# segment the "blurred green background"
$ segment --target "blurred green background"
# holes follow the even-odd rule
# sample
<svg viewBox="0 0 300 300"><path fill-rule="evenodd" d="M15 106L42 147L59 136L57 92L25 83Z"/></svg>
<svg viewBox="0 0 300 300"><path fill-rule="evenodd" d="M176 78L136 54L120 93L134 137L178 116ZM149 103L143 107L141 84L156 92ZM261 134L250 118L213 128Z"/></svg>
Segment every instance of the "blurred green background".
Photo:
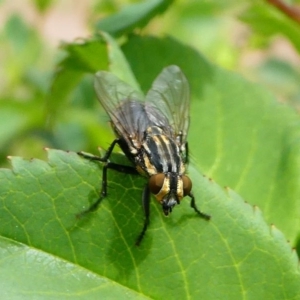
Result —
<svg viewBox="0 0 300 300"><path fill-rule="evenodd" d="M33 157L46 159L45 147L76 151L81 150L95 152L99 145L104 146L110 142L112 134L107 124L108 120L90 89L93 75L89 74L80 79L79 85L74 78L74 89L66 95L67 101L51 98L51 84L59 67L59 63L66 55L63 44L90 37L95 31L95 25L98 20L119 11L126 5L140 1L111 0L65 1L45 0L1 0L0 5L0 72L1 76L0 87L0 166L8 166L6 156L15 155L27 158ZM171 35L187 44L192 45L216 64L242 74L252 81L258 82L274 92L279 100L288 103L299 110L300 92L299 25L270 4L264 1L191 1L182 0L173 2L165 13L155 18L141 31L148 34L159 35ZM60 107L54 112L49 107L49 102L60 103ZM292 5L296 5L298 1L288 1Z"/></svg>

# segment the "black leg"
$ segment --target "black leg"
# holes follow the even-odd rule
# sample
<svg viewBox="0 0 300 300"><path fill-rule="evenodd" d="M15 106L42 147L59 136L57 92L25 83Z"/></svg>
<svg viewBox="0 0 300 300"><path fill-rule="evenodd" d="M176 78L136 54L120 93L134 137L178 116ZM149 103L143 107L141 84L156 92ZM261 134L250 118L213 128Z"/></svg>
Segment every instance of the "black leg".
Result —
<svg viewBox="0 0 300 300"><path fill-rule="evenodd" d="M186 154L185 163L188 164L189 162L189 151L188 142L185 143Z"/></svg>
<svg viewBox="0 0 300 300"><path fill-rule="evenodd" d="M211 216L204 213L199 210L196 205L194 196L191 192L189 195L191 198L191 206L198 214L201 218L208 220L212 217Z"/></svg>
<svg viewBox="0 0 300 300"><path fill-rule="evenodd" d="M180 153L183 158L183 162L186 164L190 163L189 162L189 153L188 142L185 142L184 145L184 151L183 151L181 146L180 148ZM179 137L179 144L183 146L183 134L181 131L176 138L177 140Z"/></svg>
<svg viewBox="0 0 300 300"><path fill-rule="evenodd" d="M121 173L125 173L128 174L137 175L139 174L135 167L131 166L123 165L110 162L107 162L105 166L109 169L112 169Z"/></svg>
<svg viewBox="0 0 300 300"><path fill-rule="evenodd" d="M116 144L118 144L120 140L119 139L115 139L111 144L103 157L96 156L92 155L82 152L77 152L78 155L82 156L82 157L90 160L94 160L103 162L107 162Z"/></svg>
<svg viewBox="0 0 300 300"><path fill-rule="evenodd" d="M102 177L101 190L100 195L97 201L90 206L89 208L82 212L77 215L77 217L80 217L88 213L96 210L101 202L107 195L107 170L110 169L116 170L116 171L128 174L138 174L138 173L135 167L131 166L122 165L110 162L108 160L113 150L114 146L118 143L119 143L119 139L115 139L109 147L105 155L102 157L92 155L81 152L78 152L78 155L82 156L84 158L89 160L96 161L104 162Z"/></svg>
<svg viewBox="0 0 300 300"><path fill-rule="evenodd" d="M150 186L146 185L143 192L142 199L142 203L144 211L145 217L144 224L143 228L136 241L136 246L139 246L147 230L149 224L150 216L150 192L149 187Z"/></svg>
<svg viewBox="0 0 300 300"><path fill-rule="evenodd" d="M97 210L98 207L102 200L106 197L107 193L107 172L108 166L106 165L108 164L104 165L102 175L102 185L100 195L96 202L92 204L85 210L76 215L77 217L78 218L79 218L86 214L94 211Z"/></svg>

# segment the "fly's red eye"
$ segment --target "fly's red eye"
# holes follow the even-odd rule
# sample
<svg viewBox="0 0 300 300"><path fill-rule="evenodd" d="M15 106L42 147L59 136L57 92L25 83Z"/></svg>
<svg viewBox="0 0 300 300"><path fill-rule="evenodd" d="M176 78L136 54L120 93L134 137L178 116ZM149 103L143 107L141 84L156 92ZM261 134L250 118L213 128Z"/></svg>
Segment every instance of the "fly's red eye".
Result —
<svg viewBox="0 0 300 300"><path fill-rule="evenodd" d="M189 195L192 188L192 183L189 177L188 177L184 175L182 177L183 186L183 190L184 196Z"/></svg>
<svg viewBox="0 0 300 300"><path fill-rule="evenodd" d="M148 181L150 191L155 195L158 194L163 186L165 178L165 174L161 173L157 174L156 174L150 177L149 182Z"/></svg>

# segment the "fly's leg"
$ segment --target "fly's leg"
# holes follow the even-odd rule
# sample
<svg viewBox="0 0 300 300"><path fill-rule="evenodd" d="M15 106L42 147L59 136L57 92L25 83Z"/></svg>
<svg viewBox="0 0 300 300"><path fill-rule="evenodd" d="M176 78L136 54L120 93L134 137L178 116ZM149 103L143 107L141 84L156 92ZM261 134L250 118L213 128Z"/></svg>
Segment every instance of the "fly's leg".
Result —
<svg viewBox="0 0 300 300"><path fill-rule="evenodd" d="M195 202L195 198L193 194L191 193L190 192L189 196L191 199L191 206L200 217L206 220L210 220L211 216L200 211L197 207Z"/></svg>
<svg viewBox="0 0 300 300"><path fill-rule="evenodd" d="M90 160L95 161L107 162L115 146L115 145L119 143L119 139L115 139L111 144L103 157L96 156L92 155L82 152L78 152L76 153L86 159Z"/></svg>
<svg viewBox="0 0 300 300"><path fill-rule="evenodd" d="M102 200L106 197L107 193L107 170L108 168L106 164L103 168L102 177L102 181L100 195L96 202L92 204L85 210L76 215L78 217L76 218L80 218L84 215L90 212L96 211L98 207Z"/></svg>
<svg viewBox="0 0 300 300"><path fill-rule="evenodd" d="M136 241L136 246L139 246L147 230L148 226L150 222L150 191L148 185L146 185L143 192L142 199L142 203L145 216L144 224L143 228Z"/></svg>
<svg viewBox="0 0 300 300"><path fill-rule="evenodd" d="M100 195L97 201L90 206L87 210L85 210L76 216L80 217L90 212L97 210L98 207L101 202L107 195L107 170L110 169L116 170L116 171L128 174L138 174L137 170L133 167L124 165L114 164L116 163L107 162L103 167L102 179Z"/></svg>
<svg viewBox="0 0 300 300"><path fill-rule="evenodd" d="M102 179L100 195L97 201L94 203L88 208L77 215L79 218L88 213L97 210L98 207L101 202L107 195L107 170L110 169L116 170L116 171L128 174L138 174L137 170L134 167L130 166L122 165L110 162L108 160L112 152L114 147L119 141L119 139L115 139L112 143L103 157L96 156L88 154L82 152L78 152L78 155L82 156L84 158L89 160L96 161L104 162L105 164L103 167Z"/></svg>
<svg viewBox="0 0 300 300"><path fill-rule="evenodd" d="M189 162L189 153L188 142L183 143L183 132L180 131L176 137L177 143L179 147L180 153L183 160L184 164L188 164Z"/></svg>
<svg viewBox="0 0 300 300"><path fill-rule="evenodd" d="M188 164L189 162L189 151L188 142L186 142L185 145L185 152L186 150L185 159L185 163Z"/></svg>

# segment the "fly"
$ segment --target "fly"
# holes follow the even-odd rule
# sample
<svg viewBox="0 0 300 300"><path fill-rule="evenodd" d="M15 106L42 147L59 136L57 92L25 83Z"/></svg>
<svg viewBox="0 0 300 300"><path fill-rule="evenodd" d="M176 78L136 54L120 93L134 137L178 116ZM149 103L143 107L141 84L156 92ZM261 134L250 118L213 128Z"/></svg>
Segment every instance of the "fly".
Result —
<svg viewBox="0 0 300 300"><path fill-rule="evenodd" d="M103 157L94 156L79 152L78 154L87 159L104 162L101 191L99 199L82 214L95 210L103 199L107 196L107 170L112 169L124 173L144 175L148 180L142 195L142 201L145 217L143 228L136 241L136 245L140 244L147 230L150 219L150 197L152 193L162 206L163 213L167 216L171 213L174 206L180 203L185 196L189 196L191 200L191 206L200 217L209 220L210 216L202 212L197 208L192 190L192 183L189 177L185 174L188 161L188 151L187 134L189 126L189 105L190 101L189 86L186 78L178 66L172 65L165 68L154 81L151 88L145 97L140 94L127 84L109 72L101 71L96 73L95 80L95 89L98 99L110 118L111 125L116 137ZM112 162L108 159L116 145L119 145L123 152L131 162L132 166L121 165Z"/></svg>

